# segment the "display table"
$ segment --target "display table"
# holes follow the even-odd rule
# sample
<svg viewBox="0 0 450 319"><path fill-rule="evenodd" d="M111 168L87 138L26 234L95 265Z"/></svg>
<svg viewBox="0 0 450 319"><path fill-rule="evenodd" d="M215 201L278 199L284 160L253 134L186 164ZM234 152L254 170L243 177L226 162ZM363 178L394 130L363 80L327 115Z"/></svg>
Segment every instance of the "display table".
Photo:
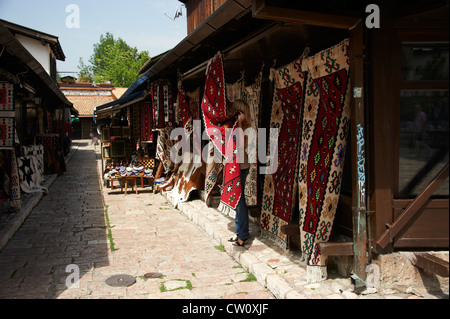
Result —
<svg viewBox="0 0 450 319"><path fill-rule="evenodd" d="M105 179L105 182L109 181L111 190L115 189L114 188L114 180L116 180L120 182L121 189L122 193L124 190L125 195L127 195L128 181L132 181L131 182L132 191L134 188L136 192L136 194L138 194L137 183L137 179L142 177L134 175L130 175L132 176L124 176L113 178L111 178Z"/></svg>

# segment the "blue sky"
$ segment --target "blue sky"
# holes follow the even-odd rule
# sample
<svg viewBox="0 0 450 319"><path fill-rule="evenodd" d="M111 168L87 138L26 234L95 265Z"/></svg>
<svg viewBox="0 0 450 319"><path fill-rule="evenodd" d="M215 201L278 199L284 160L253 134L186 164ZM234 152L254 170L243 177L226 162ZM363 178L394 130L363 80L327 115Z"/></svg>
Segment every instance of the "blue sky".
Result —
<svg viewBox="0 0 450 319"><path fill-rule="evenodd" d="M93 45L99 41L101 35L109 32L113 34L115 38L120 37L132 47L136 47L140 51L147 50L152 57L170 49L187 36L186 17L186 9L182 8L183 15L173 21L167 15L173 18L176 10L183 4L177 0L41 0L0 0L0 18L11 22L44 32L58 37L66 57L66 62L58 61L58 72L65 71L77 72L80 56L86 64L93 52ZM66 19L73 12L66 12L66 7L71 4L75 4L79 9L79 28L67 28Z"/></svg>

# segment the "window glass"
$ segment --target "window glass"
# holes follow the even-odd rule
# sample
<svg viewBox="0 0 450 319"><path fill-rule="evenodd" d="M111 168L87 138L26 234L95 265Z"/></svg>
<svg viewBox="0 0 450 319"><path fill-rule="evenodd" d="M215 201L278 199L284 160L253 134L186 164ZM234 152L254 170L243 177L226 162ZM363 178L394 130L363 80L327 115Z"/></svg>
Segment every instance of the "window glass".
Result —
<svg viewBox="0 0 450 319"><path fill-rule="evenodd" d="M448 91L401 91L400 133L399 168L399 194L400 198L413 198L419 194L432 180L435 176L444 166L449 160L449 95ZM449 179L434 193L434 198L449 198Z"/></svg>
<svg viewBox="0 0 450 319"><path fill-rule="evenodd" d="M402 44L402 80L412 80L416 81L425 80L449 80L449 48L448 43L444 44Z"/></svg>

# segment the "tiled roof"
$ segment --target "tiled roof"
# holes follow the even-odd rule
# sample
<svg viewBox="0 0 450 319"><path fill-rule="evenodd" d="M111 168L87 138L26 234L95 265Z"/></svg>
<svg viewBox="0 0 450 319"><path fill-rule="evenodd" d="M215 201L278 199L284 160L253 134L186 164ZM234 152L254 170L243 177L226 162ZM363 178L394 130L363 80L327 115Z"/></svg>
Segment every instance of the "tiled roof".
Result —
<svg viewBox="0 0 450 319"><path fill-rule="evenodd" d="M93 117L94 108L97 106L102 105L111 101L115 100L112 95L66 95L68 100L73 103L73 107L79 112L79 117Z"/></svg>

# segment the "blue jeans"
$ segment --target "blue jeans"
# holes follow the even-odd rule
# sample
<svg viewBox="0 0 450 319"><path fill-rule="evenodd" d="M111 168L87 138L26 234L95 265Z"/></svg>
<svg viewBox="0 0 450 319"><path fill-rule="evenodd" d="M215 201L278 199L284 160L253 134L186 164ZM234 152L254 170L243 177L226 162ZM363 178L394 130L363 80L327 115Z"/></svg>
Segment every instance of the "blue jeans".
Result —
<svg viewBox="0 0 450 319"><path fill-rule="evenodd" d="M241 171L240 177L241 179L241 197L239 202L236 208L235 227L235 232L239 239L245 240L250 237L249 230L249 222L248 209L245 201L245 197L244 192L246 178L250 169L245 169Z"/></svg>

